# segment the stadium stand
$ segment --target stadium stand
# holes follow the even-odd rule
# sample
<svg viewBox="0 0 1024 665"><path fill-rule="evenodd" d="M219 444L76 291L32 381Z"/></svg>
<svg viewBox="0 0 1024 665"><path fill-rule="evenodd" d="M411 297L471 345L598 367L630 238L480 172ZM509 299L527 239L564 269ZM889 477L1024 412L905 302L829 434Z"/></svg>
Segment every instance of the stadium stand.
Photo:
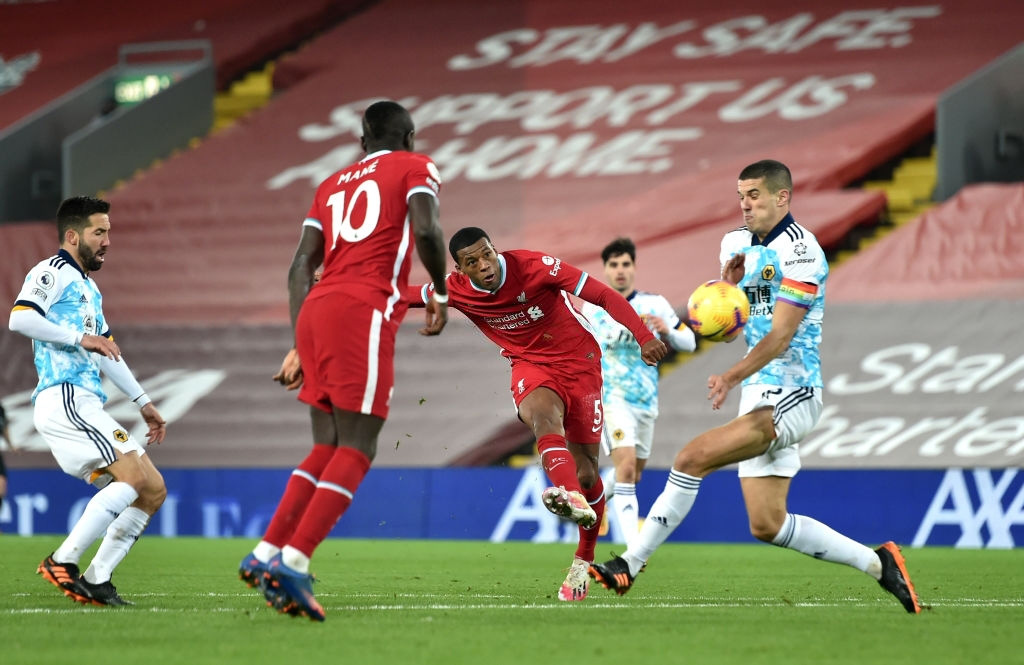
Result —
<svg viewBox="0 0 1024 665"><path fill-rule="evenodd" d="M1024 183L974 185L966 187L953 198L894 231L886 242L874 245L858 253L836 270L829 287L830 302L837 303L891 302L898 303L943 300L1024 300Z"/></svg>
<svg viewBox="0 0 1024 665"><path fill-rule="evenodd" d="M122 3L116 7L116 19L109 4L100 0L59 0L47 2L5 3L0 9L1 63L8 74L0 80L0 94L5 95L0 110L1 131L112 66L117 60L118 46L128 43L198 39L208 39L213 43L219 89L245 72L368 3L363 0L295 0L286 4L269 0L182 0L172 3Z"/></svg>
<svg viewBox="0 0 1024 665"><path fill-rule="evenodd" d="M887 201L884 192L843 189L931 135L937 94L1017 43L1024 6L1001 0L845 12L842 3L749 1L684 10L661 4L595 5L582 17L571 2L478 3L444 0L427 4L402 1L374 4L275 63L273 99L267 106L106 195L114 203L111 259L99 277L109 318L142 379L173 368L185 375L211 369L223 378L172 424L173 437L157 454L161 466L280 466L291 464L308 439L305 410L269 381L288 344L285 274L313 188L321 178L359 157L357 117L368 101L387 95L408 104L419 125L417 148L432 155L443 173L442 222L448 234L467 224L488 228L499 248L542 248L601 276L597 252L612 236L631 235L638 243L643 284L681 305L696 283L715 276L721 232L740 221L731 186L742 165L770 155L791 165L796 181L794 215L836 249L853 228L876 225ZM394 466L487 462L480 448L516 432L503 360L459 317L438 340L419 339L415 309L400 337L396 394L377 465ZM837 321L855 320L842 303L870 300L881 290L919 301L924 290L938 297L965 297L978 291L888 284L895 264L942 266L951 250L940 233L957 220L982 232L1005 232L1005 197L1019 201L1020 190L972 188L837 268L831 289ZM687 407L663 410L663 432L690 432L707 421L700 390L707 365L729 350L716 348L666 378L664 403ZM53 247L50 227L5 224L0 239L17 259L2 263L1 293L10 302L28 266ZM224 13L236 19L244 4L267 25L310 26L331 3L236 3L223 1ZM0 347L12 361L2 376L4 395L31 389L33 377L23 341L3 332ZM248 39L223 65L237 74L298 35L290 30L268 49L265 39ZM132 30L108 40L171 37L170 29ZM964 260L948 278L958 282L978 268ZM15 455L9 464L48 464L40 457ZM924 257L906 242L934 238ZM24 420L24 392L19 392L12 420ZM436 386L438 358L448 379ZM225 17L225 32L237 32Z"/></svg>

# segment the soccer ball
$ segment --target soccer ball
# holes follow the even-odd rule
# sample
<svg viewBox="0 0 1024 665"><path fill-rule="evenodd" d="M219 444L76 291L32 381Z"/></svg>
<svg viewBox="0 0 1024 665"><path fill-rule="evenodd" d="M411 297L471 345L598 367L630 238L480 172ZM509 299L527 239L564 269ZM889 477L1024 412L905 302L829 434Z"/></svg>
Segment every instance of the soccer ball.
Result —
<svg viewBox="0 0 1024 665"><path fill-rule="evenodd" d="M736 338L747 323L749 315L749 302L743 291L731 283L721 280L710 280L698 286L690 296L687 307L691 328L697 334L711 341L730 341Z"/></svg>

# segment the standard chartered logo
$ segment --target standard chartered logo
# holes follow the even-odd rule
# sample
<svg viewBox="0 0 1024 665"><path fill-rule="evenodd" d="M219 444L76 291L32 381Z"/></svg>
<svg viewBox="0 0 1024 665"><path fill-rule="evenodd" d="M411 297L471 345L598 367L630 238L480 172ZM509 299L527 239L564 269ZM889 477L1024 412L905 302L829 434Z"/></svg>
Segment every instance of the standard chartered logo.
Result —
<svg viewBox="0 0 1024 665"><path fill-rule="evenodd" d="M815 429L800 446L801 454L839 463L856 457L858 463L890 464L897 459L900 465L932 467L1019 467L1024 459L1024 415L1018 407L1024 387L1024 356L989 351L965 353L959 346L935 346L924 343L906 343L887 347L864 355L855 371L839 372L826 385L825 408Z"/></svg>

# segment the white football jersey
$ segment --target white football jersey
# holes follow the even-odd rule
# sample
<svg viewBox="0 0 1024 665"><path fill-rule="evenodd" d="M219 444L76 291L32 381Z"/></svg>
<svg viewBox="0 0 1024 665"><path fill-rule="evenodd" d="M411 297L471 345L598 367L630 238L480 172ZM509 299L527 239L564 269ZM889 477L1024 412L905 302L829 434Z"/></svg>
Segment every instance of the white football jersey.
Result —
<svg viewBox="0 0 1024 665"><path fill-rule="evenodd" d="M722 265L738 253L745 253L745 274L738 286L744 290L750 302L750 317L744 331L749 350L768 334L772 324L772 315L776 302L782 301L808 310L787 349L756 373L744 380L743 384L763 384L787 386L823 387L819 348L823 321L826 282L829 270L825 255L816 238L810 231L796 223L791 215L787 215L762 242L744 226L728 233L722 239L720 258Z"/></svg>
<svg viewBox="0 0 1024 665"><path fill-rule="evenodd" d="M601 347L602 355L603 399L606 405L613 403L632 405L652 410L657 414L658 402L658 367L646 365L641 356L640 348L632 334L597 305L587 302L583 307L584 314L590 322L594 335ZM642 319L652 315L663 319L670 328L680 329L685 327L668 301L661 295L635 290L627 299Z"/></svg>
<svg viewBox="0 0 1024 665"><path fill-rule="evenodd" d="M26 307L34 309L50 321L62 327L87 334L110 336L102 310L102 297L94 281L83 273L69 254L63 248L54 256L42 261L30 270L15 303L15 308ZM39 381L32 396L33 402L40 391L52 386L64 383L77 385L97 395L105 402L107 397L101 386L102 382L98 365L99 356L79 346L58 344L33 340L34 359Z"/></svg>

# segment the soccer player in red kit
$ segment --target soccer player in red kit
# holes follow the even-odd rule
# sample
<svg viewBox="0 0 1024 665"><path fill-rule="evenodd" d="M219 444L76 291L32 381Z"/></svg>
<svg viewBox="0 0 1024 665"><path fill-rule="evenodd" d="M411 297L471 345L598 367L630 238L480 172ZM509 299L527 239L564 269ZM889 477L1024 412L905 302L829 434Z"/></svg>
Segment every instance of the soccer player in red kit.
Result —
<svg viewBox="0 0 1024 665"><path fill-rule="evenodd" d="M310 557L348 508L376 453L377 437L387 415L394 378L393 364L395 336L409 304L402 297L408 283L413 243L428 274L441 284L445 273L443 235L438 220L439 173L430 158L413 152L414 125L408 111L395 102L380 101L367 108L362 119L364 159L328 177L319 185L289 271L289 303L296 342L275 379L291 389L302 387L297 398L310 405L314 444L311 452L294 470L263 539L240 564L240 576L248 585L261 587L269 603L283 613L324 621L324 611L313 595L309 567ZM436 291L427 307L425 334L438 335L447 322L446 291ZM314 273L322 261L324 271L314 286Z"/></svg>
<svg viewBox="0 0 1024 665"><path fill-rule="evenodd" d="M557 258L530 250L496 251L484 230L470 226L457 231L449 241L449 250L458 268L444 279L410 291L409 300L429 305L438 288L447 288L450 306L464 313L498 347L511 364L511 389L520 419L534 431L543 467L552 485L542 493L542 501L549 511L578 523L580 538L574 561L557 597L565 602L585 599L589 581L587 570L593 557L605 501L597 461L603 423L600 348L584 319L569 300L568 293L603 307L614 319L630 330L640 345L644 361L654 366L668 351L662 341L647 328L630 304L613 289Z"/></svg>

